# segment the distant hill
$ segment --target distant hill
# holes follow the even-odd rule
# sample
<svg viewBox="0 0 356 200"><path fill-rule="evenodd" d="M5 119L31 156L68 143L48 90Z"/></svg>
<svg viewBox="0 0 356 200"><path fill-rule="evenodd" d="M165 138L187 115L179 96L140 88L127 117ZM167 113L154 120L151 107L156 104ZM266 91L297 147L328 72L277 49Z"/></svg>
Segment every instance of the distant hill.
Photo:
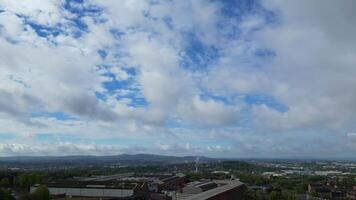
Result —
<svg viewBox="0 0 356 200"><path fill-rule="evenodd" d="M115 164L124 165L131 165L154 164L171 164L178 163L195 162L198 157L200 162L211 162L218 161L215 159L202 156L172 156L149 154L119 154L121 155L105 156L91 156L87 155L69 156L26 156L4 157L0 157L0 165L11 166L27 165L30 166L41 166L46 167L60 165L60 166L71 165L84 165L82 166L91 165L111 165Z"/></svg>

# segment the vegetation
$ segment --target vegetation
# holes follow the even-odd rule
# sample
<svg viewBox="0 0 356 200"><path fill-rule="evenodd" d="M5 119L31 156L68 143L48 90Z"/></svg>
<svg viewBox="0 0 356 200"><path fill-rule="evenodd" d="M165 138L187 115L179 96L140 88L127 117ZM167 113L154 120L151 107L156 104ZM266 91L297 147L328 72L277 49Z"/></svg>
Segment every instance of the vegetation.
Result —
<svg viewBox="0 0 356 200"><path fill-rule="evenodd" d="M0 187L6 188L10 187L10 182L9 178L5 178L7 177L3 178L0 180Z"/></svg>
<svg viewBox="0 0 356 200"><path fill-rule="evenodd" d="M263 177L259 175L255 174L248 173L244 172L236 172L235 175L237 177L243 182L250 185L256 185L258 186L270 184L271 182L270 180Z"/></svg>
<svg viewBox="0 0 356 200"><path fill-rule="evenodd" d="M49 200L50 198L50 194L48 188L44 185L40 185L42 186L37 187L33 193L29 194L25 194L20 197L19 200Z"/></svg>
<svg viewBox="0 0 356 200"><path fill-rule="evenodd" d="M248 162L240 161L221 161L223 162L199 163L199 172L195 172L195 163L164 164L118 166L110 167L99 166L87 167L80 167L65 169L30 170L14 171L8 171L6 170L0 171L0 200L12 199L10 193L22 194L19 200L36 200L49 199L49 193L47 187L43 185L31 194L28 194L29 187L35 184L45 184L52 181L61 180L76 177L87 177L101 175L110 175L130 172L143 173L156 173L180 171L186 173L189 180L194 181L205 179L228 179L233 176L250 186L245 199L256 200L264 199L269 200L294 200L299 195L306 194L309 184L314 183L320 183L324 185L327 183L333 183L343 187L351 187L356 185L356 175L351 175L356 172L351 170L349 175L339 176L332 179L325 176L305 175L292 175L272 177L266 177L261 174L264 172L279 172L282 170L277 167L268 167L272 165L259 165ZM314 170L321 168L318 164L314 169L312 164L308 163L307 166ZM220 173L210 173L213 171L223 171ZM283 170L287 169L284 166Z"/></svg>
<svg viewBox="0 0 356 200"><path fill-rule="evenodd" d="M44 185L42 185L37 188L35 190L32 195L35 196L37 200L49 200L50 198L50 194L48 188Z"/></svg>
<svg viewBox="0 0 356 200"><path fill-rule="evenodd" d="M22 188L28 188L34 184L39 182L40 180L40 176L38 172L29 172L31 173L24 172L17 177L16 182L17 185Z"/></svg>
<svg viewBox="0 0 356 200"><path fill-rule="evenodd" d="M0 199L3 200L10 200L14 199L10 196L10 192L9 190L4 188L0 188Z"/></svg>

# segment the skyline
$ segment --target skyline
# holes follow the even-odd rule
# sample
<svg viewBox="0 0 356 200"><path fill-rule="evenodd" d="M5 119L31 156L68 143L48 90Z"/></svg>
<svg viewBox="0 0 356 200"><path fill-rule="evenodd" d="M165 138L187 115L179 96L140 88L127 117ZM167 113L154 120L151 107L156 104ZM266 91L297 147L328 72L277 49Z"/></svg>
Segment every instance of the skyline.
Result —
<svg viewBox="0 0 356 200"><path fill-rule="evenodd" d="M351 0L335 1L231 0L227 1L213 0L209 1L199 0L184 1L174 0L44 0L14 1L0 0L0 156L23 156L108 155L145 153L168 155L198 155L211 157L234 158L356 158L356 37L356 2Z"/></svg>

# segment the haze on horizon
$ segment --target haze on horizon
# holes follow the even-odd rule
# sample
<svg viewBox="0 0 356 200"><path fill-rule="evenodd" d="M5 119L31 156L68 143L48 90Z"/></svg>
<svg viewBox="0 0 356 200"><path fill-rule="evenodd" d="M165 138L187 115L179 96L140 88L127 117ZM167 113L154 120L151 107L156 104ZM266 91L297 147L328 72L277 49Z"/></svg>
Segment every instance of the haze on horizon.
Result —
<svg viewBox="0 0 356 200"><path fill-rule="evenodd" d="M356 158L356 1L308 0L187 0L32 0L22 1L0 0L0 156L75 155L115 155L123 153L148 153L170 155L201 155L213 157L298 158L304 157L325 158Z"/></svg>

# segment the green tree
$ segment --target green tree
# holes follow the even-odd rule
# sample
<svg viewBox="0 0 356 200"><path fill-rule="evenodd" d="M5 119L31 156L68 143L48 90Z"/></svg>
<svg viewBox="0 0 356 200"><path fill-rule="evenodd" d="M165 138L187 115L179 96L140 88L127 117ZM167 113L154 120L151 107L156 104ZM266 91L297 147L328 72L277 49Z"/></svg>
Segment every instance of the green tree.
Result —
<svg viewBox="0 0 356 200"><path fill-rule="evenodd" d="M284 194L284 198L287 200L296 200L296 197L294 195L290 194L286 194L285 196Z"/></svg>
<svg viewBox="0 0 356 200"><path fill-rule="evenodd" d="M26 194L21 196L20 195L19 200L37 200L36 197L32 194Z"/></svg>
<svg viewBox="0 0 356 200"><path fill-rule="evenodd" d="M204 174L202 173L189 173L188 176L189 179L193 181L197 181L203 178L204 178Z"/></svg>
<svg viewBox="0 0 356 200"><path fill-rule="evenodd" d="M283 195L280 193L282 192L272 191L269 195L270 200L284 200Z"/></svg>
<svg viewBox="0 0 356 200"><path fill-rule="evenodd" d="M247 200L258 200L258 198L255 192L251 190L249 190L245 192L244 195L244 199Z"/></svg>
<svg viewBox="0 0 356 200"><path fill-rule="evenodd" d="M6 188L10 187L10 180L7 178L2 178L0 181L0 187L2 187Z"/></svg>
<svg viewBox="0 0 356 200"><path fill-rule="evenodd" d="M38 174L36 173L26 173L19 175L17 179L17 183L20 187L25 188L27 188L31 186L40 181L40 178Z"/></svg>
<svg viewBox="0 0 356 200"><path fill-rule="evenodd" d="M10 192L6 189L2 188L0 188L0 199L3 200L11 200Z"/></svg>
<svg viewBox="0 0 356 200"><path fill-rule="evenodd" d="M36 200L49 200L50 198L50 194L48 189L47 186L43 185L42 185L38 187L34 190L33 194L36 198Z"/></svg>

